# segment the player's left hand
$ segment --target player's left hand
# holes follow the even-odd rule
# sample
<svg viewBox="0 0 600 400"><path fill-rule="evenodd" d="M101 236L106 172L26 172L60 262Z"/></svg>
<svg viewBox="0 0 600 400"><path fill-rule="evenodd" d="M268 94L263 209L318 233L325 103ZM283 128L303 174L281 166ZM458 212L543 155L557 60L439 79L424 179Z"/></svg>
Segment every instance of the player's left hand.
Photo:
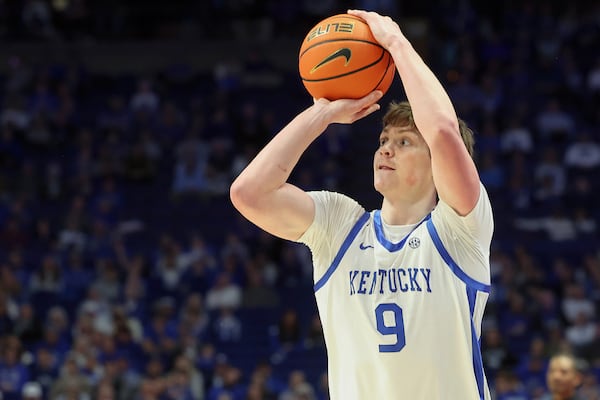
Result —
<svg viewBox="0 0 600 400"><path fill-rule="evenodd" d="M319 99L313 99L314 103L314 107L318 108L320 112L324 113L326 120L330 123L335 123L350 124L369 115L381 108L377 102L384 94L380 91L373 91L364 97L359 99L342 99L331 101L323 98Z"/></svg>

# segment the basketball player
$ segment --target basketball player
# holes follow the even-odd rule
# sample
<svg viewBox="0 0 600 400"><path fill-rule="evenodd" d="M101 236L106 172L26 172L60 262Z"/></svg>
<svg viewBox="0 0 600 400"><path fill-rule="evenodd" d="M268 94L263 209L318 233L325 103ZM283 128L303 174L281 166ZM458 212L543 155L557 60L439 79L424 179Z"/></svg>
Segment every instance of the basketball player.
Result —
<svg viewBox="0 0 600 400"><path fill-rule="evenodd" d="M369 212L344 194L323 191L305 192L287 181L303 152L331 123L351 123L378 110L381 92L374 92L361 99L329 101L320 98L298 115L272 139L231 185L230 195L233 204L247 219L279 238L305 243L312 251L314 267L314 289L326 340L331 400L440 399L491 399L480 355L480 324L490 287L489 250L493 228L491 206L471 156L472 132L458 119L448 96L440 83L411 45L393 20L373 12L349 11L367 22L379 43L391 53L410 103L393 103L385 114L373 165L374 187L383 197L381 209Z"/></svg>

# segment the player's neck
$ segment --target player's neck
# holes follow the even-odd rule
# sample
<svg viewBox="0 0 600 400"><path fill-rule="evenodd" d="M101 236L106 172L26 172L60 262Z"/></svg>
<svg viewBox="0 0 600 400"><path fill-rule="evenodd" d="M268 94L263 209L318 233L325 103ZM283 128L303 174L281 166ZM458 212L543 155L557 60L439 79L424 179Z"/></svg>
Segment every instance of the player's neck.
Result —
<svg viewBox="0 0 600 400"><path fill-rule="evenodd" d="M391 225L409 225L418 223L428 214L432 211L436 203L436 199L434 195L433 197L425 197L416 202L413 200L392 200L384 198L381 209L381 215L385 223Z"/></svg>

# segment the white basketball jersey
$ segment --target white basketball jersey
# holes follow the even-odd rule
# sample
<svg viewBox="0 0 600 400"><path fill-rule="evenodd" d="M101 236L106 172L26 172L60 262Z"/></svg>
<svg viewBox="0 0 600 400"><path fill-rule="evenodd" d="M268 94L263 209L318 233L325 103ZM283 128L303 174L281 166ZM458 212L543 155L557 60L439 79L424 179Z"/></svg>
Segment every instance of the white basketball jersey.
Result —
<svg viewBox="0 0 600 400"><path fill-rule="evenodd" d="M481 185L481 194L475 209L465 217L459 216L443 201L420 223L410 226L387 226L382 219L379 210L368 213L355 201L339 193L325 192L310 192L316 204L315 220L299 241L308 245L312 251L314 267L315 294L327 345L330 394L332 400L432 400L437 399L460 400L476 399L489 400L490 396L480 354L480 336L481 322L490 287L489 250L493 228L491 208L486 192Z"/></svg>

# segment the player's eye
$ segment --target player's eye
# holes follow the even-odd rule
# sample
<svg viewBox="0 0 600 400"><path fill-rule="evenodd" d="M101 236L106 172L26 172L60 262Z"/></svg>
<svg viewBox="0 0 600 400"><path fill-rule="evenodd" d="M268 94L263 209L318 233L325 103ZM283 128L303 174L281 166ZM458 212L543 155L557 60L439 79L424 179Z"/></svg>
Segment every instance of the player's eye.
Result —
<svg viewBox="0 0 600 400"><path fill-rule="evenodd" d="M407 146L411 144L410 140L407 138L402 138L398 140L399 147L400 146Z"/></svg>
<svg viewBox="0 0 600 400"><path fill-rule="evenodd" d="M387 141L387 138L380 138L379 141L379 145L380 147L384 145Z"/></svg>

